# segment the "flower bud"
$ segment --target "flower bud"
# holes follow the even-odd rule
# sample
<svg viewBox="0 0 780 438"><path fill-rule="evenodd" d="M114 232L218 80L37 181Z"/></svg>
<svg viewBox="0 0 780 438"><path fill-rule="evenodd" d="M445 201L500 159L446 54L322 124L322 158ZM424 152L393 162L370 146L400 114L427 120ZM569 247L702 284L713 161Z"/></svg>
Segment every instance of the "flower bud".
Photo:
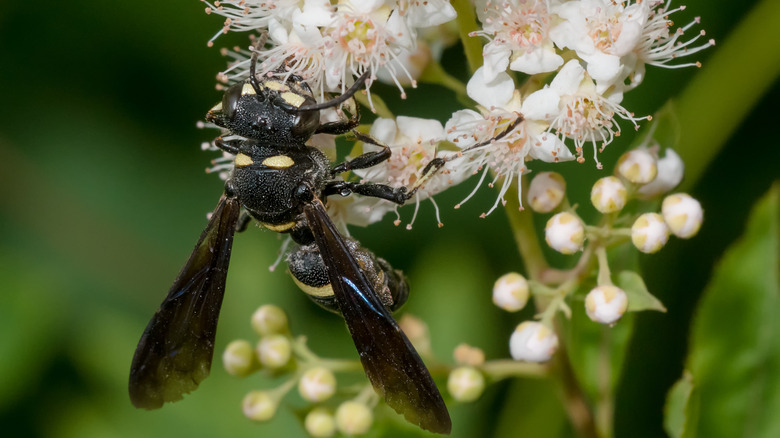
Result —
<svg viewBox="0 0 780 438"><path fill-rule="evenodd" d="M618 174L634 184L646 184L651 182L656 178L658 170L656 159L651 152L643 148L631 150L622 155L619 159L616 167Z"/></svg>
<svg viewBox="0 0 780 438"><path fill-rule="evenodd" d="M298 389L301 396L306 400L312 402L320 402L328 399L335 393L337 385L336 376L329 370L322 367L317 367L309 369L305 372L299 381Z"/></svg>
<svg viewBox="0 0 780 438"><path fill-rule="evenodd" d="M686 239L692 237L697 234L703 221L703 211L699 202L688 194L682 193L678 193L666 197L662 204L662 212L664 220L673 234L678 237Z"/></svg>
<svg viewBox="0 0 780 438"><path fill-rule="evenodd" d="M586 312L590 319L596 322L604 324L612 324L621 318L627 309L628 301L626 293L621 289L612 285L602 285L591 290L586 296L585 303Z"/></svg>
<svg viewBox="0 0 780 438"><path fill-rule="evenodd" d="M638 196L643 199L649 199L672 190L681 182L684 171L684 163L677 153L671 148L665 149L665 156L657 161L657 165L658 169L656 178L651 182L640 187L637 191Z"/></svg>
<svg viewBox="0 0 780 438"><path fill-rule="evenodd" d="M336 431L336 427L335 418L326 410L322 408L315 408L306 415L304 422L305 429L312 437L319 438L327 438L333 436Z"/></svg>
<svg viewBox="0 0 780 438"><path fill-rule="evenodd" d="M263 336L274 334L287 332L288 328L288 320L285 312L280 307L273 305L263 305L256 310L252 316L251 321L252 326L258 335Z"/></svg>
<svg viewBox="0 0 780 438"><path fill-rule="evenodd" d="M584 226L581 220L573 214L567 212L563 212L555 215L548 220L545 229L545 239L549 246L555 250L564 254L572 254L581 250L584 242Z"/></svg>
<svg viewBox="0 0 780 438"><path fill-rule="evenodd" d="M364 404L353 401L346 401L340 405L337 409L335 417L338 430L345 435L359 435L368 432L373 422L373 414L369 407Z"/></svg>
<svg viewBox="0 0 780 438"><path fill-rule="evenodd" d="M624 185L617 177L611 176L599 179L594 185L591 192L591 202L598 211L605 214L619 211L624 207L627 201L627 191Z"/></svg>
<svg viewBox="0 0 780 438"><path fill-rule="evenodd" d="M291 344L288 338L283 335L274 334L263 337L258 344L256 349L259 360L263 366L273 369L279 368L285 365L289 362L291 355Z"/></svg>
<svg viewBox="0 0 780 438"><path fill-rule="evenodd" d="M419 318L407 312L401 318L398 322L400 327L410 341L420 354L429 354L431 351L431 345L429 332L426 323Z"/></svg>
<svg viewBox="0 0 780 438"><path fill-rule="evenodd" d="M233 340L226 348L222 356L224 369L231 375L239 377L244 377L250 374L257 365L257 360L252 347L248 341L242 340Z"/></svg>
<svg viewBox="0 0 780 438"><path fill-rule="evenodd" d="M517 326L510 338L510 353L515 360L519 360L531 362L547 362L558 348L558 338L551 330L540 322L532 321L525 321Z"/></svg>
<svg viewBox="0 0 780 438"><path fill-rule="evenodd" d="M504 275L497 280L494 285L492 298L495 305L509 312L515 312L521 310L527 303L529 296L529 286L527 281L521 274L512 272Z"/></svg>
<svg viewBox="0 0 780 438"><path fill-rule="evenodd" d="M485 354L480 348L471 346L462 342L455 348L453 355L456 363L462 365L477 366L482 365L485 361Z"/></svg>
<svg viewBox="0 0 780 438"><path fill-rule="evenodd" d="M667 243L669 235L669 230L661 215L654 213L645 213L638 218L634 223L631 229L631 233L632 241L635 247L644 253L654 253L658 251Z"/></svg>
<svg viewBox="0 0 780 438"><path fill-rule="evenodd" d="M257 390L256 391L252 391L245 396L242 403L242 409L245 416L250 419L256 421L266 421L272 418L274 415L278 406L277 400L274 399L268 392Z"/></svg>
<svg viewBox="0 0 780 438"><path fill-rule="evenodd" d="M449 375L447 385L448 390L454 399L461 402L470 402L479 398L483 392L485 387L485 382L482 373L473 367L465 366L454 369Z"/></svg>
<svg viewBox="0 0 780 438"><path fill-rule="evenodd" d="M533 211L541 213L547 213L555 209L561 202L565 195L566 184L564 179L558 172L542 172L534 177L529 186L527 198Z"/></svg>

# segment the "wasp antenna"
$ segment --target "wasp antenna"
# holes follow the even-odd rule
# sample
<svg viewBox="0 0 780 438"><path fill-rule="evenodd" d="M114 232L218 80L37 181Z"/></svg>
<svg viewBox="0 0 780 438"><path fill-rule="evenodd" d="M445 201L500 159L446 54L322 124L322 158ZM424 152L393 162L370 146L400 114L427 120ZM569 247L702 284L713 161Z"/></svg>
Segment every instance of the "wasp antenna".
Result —
<svg viewBox="0 0 780 438"><path fill-rule="evenodd" d="M250 67L249 72L250 78L250 83L255 90L255 91L259 96L261 93L261 88L260 84L257 79L256 72L256 66L258 59L260 48L264 45L268 35L264 33L259 36L250 47L252 54L250 61Z"/></svg>
<svg viewBox="0 0 780 438"><path fill-rule="evenodd" d="M371 73L370 69L367 69L345 93L335 98L322 103L295 108L295 112L314 111L324 109L336 106L351 98L367 80Z"/></svg>

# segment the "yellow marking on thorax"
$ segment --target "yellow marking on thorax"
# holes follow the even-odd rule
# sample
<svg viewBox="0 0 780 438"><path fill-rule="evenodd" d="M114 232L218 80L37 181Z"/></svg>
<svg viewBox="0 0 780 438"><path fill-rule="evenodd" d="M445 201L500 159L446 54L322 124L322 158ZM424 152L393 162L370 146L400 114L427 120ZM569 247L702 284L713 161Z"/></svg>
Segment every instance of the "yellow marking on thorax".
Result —
<svg viewBox="0 0 780 438"><path fill-rule="evenodd" d="M249 83L244 83L246 84L243 84L241 95L245 95L256 94L256 91L253 86Z"/></svg>
<svg viewBox="0 0 780 438"><path fill-rule="evenodd" d="M263 86L269 89L276 91L284 92L285 91L289 91L289 87L283 83L278 81L273 80L270 80L263 82Z"/></svg>
<svg viewBox="0 0 780 438"><path fill-rule="evenodd" d="M291 167L295 164L292 158L286 155L277 155L266 158L262 163L265 166L277 169L283 169Z"/></svg>
<svg viewBox="0 0 780 438"><path fill-rule="evenodd" d="M208 111L211 112L220 112L223 110L222 103L223 102L219 102Z"/></svg>
<svg viewBox="0 0 780 438"><path fill-rule="evenodd" d="M296 222L292 221L292 222L285 223L283 224L277 225L261 222L259 222L261 226L262 226L269 229L270 230L281 233L287 231L295 226Z"/></svg>
<svg viewBox="0 0 780 438"><path fill-rule="evenodd" d="M235 160L235 166L238 167L243 167L252 165L254 163L251 157L242 153L240 153L236 155Z"/></svg>
<svg viewBox="0 0 780 438"><path fill-rule="evenodd" d="M296 107L300 107L305 101L304 97L298 94L291 92L285 92L281 94L282 99L289 104Z"/></svg>
<svg viewBox="0 0 780 438"><path fill-rule="evenodd" d="M317 297L330 297L334 295L334 293L331 284L323 285L325 286L315 287L305 284L301 282L292 274L291 276L297 286L304 292L309 295Z"/></svg>

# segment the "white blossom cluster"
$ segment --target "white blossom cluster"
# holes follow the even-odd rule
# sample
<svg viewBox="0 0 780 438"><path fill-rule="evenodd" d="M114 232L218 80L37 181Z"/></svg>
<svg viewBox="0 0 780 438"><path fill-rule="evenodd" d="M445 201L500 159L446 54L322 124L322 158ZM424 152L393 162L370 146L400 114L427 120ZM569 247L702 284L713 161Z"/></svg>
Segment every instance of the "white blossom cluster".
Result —
<svg viewBox="0 0 780 438"><path fill-rule="evenodd" d="M444 125L438 121L399 116L396 121L380 119L370 133L390 145L394 158L360 174L361 179L400 187L413 183L429 160L438 155L447 161L446 167L415 194L417 203L473 175L482 174L474 191L460 203L472 197L490 173L490 187L501 181L496 201L485 216L506 202L505 196L513 182L529 171L526 162L536 159L548 162L585 161L585 145L590 145L596 166L601 168L597 155L627 126L635 128L650 116L637 116L621 105L624 94L642 83L647 65L674 68L699 65L695 62L678 62L678 58L699 52L714 42L697 43L704 34L703 30L690 38L683 35L700 20L675 28L669 16L684 9L671 7L671 0L473 0L481 28L468 34L486 41L482 51L483 63L466 84L467 95L478 105L456 111ZM211 40L223 33L253 31L267 39L258 52L258 74L302 76L321 100L328 93L342 92L366 71L371 72L366 88L377 78L387 78L405 96L402 83L416 85L416 79L424 67L419 63L436 62L435 57L416 57L422 34L431 39L430 28L456 19L456 12L448 0L231 0L208 2L207 13L225 16L224 26ZM233 61L219 77L228 84L247 79L251 54L250 50L224 51ZM347 218L347 222L365 224L381 219L383 213L395 207L373 203L359 203L371 218ZM529 76L524 84L517 84L516 72Z"/></svg>
<svg viewBox="0 0 780 438"><path fill-rule="evenodd" d="M397 84L403 94L402 82L415 82L411 72L405 66L416 49L418 29L442 24L456 17L455 11L447 0L341 0L337 2L326 0L230 0L210 2L205 0L207 13L225 16L223 28L212 38L211 42L221 34L231 31L246 31L267 32L267 48L259 53L260 63L258 70L264 74L282 71L286 74L298 74L316 91L342 91L367 70L374 76L381 74ZM238 51L230 55L237 61L223 73L223 79L230 83L248 78L249 52Z"/></svg>

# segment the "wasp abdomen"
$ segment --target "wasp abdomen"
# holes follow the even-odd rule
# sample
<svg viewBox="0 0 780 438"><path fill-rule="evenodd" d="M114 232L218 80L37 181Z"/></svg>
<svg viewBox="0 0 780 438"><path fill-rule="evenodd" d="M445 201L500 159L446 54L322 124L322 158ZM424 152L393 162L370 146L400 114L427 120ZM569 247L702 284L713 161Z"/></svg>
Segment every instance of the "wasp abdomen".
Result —
<svg viewBox="0 0 780 438"><path fill-rule="evenodd" d="M303 291L316 303L326 309L340 314L329 279L327 271L319 250L316 244L299 246L291 251L287 258L289 271L298 287ZM345 238L348 247L377 293L382 302L389 310L394 311L401 307L407 300L409 291L406 279L402 272L394 269L384 259L376 257L373 253L360 245L355 239Z"/></svg>

